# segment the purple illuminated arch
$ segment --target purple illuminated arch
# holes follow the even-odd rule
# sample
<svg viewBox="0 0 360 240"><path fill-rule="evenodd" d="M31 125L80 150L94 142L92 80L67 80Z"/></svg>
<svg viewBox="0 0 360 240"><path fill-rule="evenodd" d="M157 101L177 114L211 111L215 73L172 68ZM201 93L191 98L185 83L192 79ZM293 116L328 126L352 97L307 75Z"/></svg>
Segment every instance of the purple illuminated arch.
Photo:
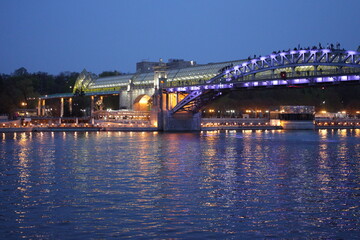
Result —
<svg viewBox="0 0 360 240"><path fill-rule="evenodd" d="M302 66L332 66L341 67L360 68L360 53L355 51L324 49L313 49L309 50L294 50L282 52L252 59L235 66L230 69L228 69L212 79L208 81L208 83L215 82L221 78L225 78L228 81L235 81L242 78L242 77L260 72L282 68Z"/></svg>

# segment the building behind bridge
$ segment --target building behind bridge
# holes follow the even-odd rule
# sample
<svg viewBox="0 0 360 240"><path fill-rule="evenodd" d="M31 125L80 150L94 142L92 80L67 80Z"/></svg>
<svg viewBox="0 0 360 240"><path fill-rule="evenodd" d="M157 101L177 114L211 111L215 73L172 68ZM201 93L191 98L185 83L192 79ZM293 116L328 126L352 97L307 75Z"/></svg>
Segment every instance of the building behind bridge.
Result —
<svg viewBox="0 0 360 240"><path fill-rule="evenodd" d="M146 73L153 72L155 68L160 67L164 67L167 69L177 69L189 67L193 66L197 66L195 61L186 61L182 59L169 59L167 63L165 62L161 59L160 58L158 62L153 62L145 60L143 60L140 62L136 63L136 73Z"/></svg>

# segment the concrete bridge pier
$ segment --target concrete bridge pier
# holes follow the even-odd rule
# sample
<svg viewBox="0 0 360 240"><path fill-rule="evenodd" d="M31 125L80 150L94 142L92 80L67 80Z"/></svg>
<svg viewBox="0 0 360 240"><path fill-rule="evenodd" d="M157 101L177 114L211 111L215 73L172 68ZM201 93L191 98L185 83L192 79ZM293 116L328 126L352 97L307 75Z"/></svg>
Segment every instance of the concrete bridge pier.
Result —
<svg viewBox="0 0 360 240"><path fill-rule="evenodd" d="M171 97L166 93L160 93L154 96L153 113L157 111L157 120L158 130L167 132L176 131L200 131L201 125L201 112L196 113L188 112L180 112L172 113L171 108L177 104L172 103L172 99L175 95ZM156 114L152 114L152 118L153 116Z"/></svg>
<svg viewBox="0 0 360 240"><path fill-rule="evenodd" d="M170 111L164 111L162 117L162 125L163 129L162 130L167 132L170 131L200 131L201 125L201 114L200 112L196 113L184 112L178 112L172 115Z"/></svg>

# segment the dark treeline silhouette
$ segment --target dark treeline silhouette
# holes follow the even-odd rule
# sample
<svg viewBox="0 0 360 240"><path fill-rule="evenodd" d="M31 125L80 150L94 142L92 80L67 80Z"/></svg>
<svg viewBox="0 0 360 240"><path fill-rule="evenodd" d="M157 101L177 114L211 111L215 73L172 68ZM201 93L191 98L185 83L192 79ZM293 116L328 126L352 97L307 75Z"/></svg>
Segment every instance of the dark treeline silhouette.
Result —
<svg viewBox="0 0 360 240"><path fill-rule="evenodd" d="M14 71L12 75L0 74L0 114L11 114L17 109L25 106L20 105L26 102L26 108L36 108L37 103L36 98L42 95L48 94L72 92L72 88L79 74L76 72L63 72L57 75L53 75L43 72L30 73L23 67Z"/></svg>
<svg viewBox="0 0 360 240"><path fill-rule="evenodd" d="M112 71L105 71L99 74L99 77L103 77L116 76L117 76L125 74L116 70Z"/></svg>
<svg viewBox="0 0 360 240"><path fill-rule="evenodd" d="M21 108L34 109L37 107L37 97L45 95L59 93L71 93L76 80L79 76L79 72L62 72L57 75L53 75L43 72L29 73L26 68L21 67L9 75L5 74L0 74L0 114L13 114L16 110ZM87 101L84 97L74 96L74 105L73 116L82 116L80 110L86 106ZM113 71L105 71L99 74L99 77L113 76L122 75L123 73L115 70ZM25 106L21 104L25 102ZM56 106L56 102L52 105Z"/></svg>

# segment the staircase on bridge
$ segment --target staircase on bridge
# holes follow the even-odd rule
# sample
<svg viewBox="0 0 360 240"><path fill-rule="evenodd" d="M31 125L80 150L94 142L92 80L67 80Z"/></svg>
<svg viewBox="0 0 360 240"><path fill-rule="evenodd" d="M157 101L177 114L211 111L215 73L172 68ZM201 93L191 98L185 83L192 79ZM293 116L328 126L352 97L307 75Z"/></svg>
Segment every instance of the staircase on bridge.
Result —
<svg viewBox="0 0 360 240"><path fill-rule="evenodd" d="M172 122L172 124L167 123L167 127L163 130L177 130L177 123L176 116L187 116L187 121L190 123L193 115L194 119L194 124L186 124L192 130L199 130L200 126L193 127L198 122L197 115L203 106L220 96L222 92L235 90L240 88L275 87L289 87L299 85L313 85L336 84L352 82L360 83L360 52L348 51L336 49L307 49L305 50L294 50L285 52L281 52L243 62L239 65L230 65L222 69L218 75L204 82L199 81L194 84L178 86L174 83L168 81L163 87L163 92L166 94L177 92L181 92L189 94L185 98L178 102L172 109L167 111L165 117L167 122ZM179 126L185 121L183 117ZM183 130L183 127L178 128Z"/></svg>

